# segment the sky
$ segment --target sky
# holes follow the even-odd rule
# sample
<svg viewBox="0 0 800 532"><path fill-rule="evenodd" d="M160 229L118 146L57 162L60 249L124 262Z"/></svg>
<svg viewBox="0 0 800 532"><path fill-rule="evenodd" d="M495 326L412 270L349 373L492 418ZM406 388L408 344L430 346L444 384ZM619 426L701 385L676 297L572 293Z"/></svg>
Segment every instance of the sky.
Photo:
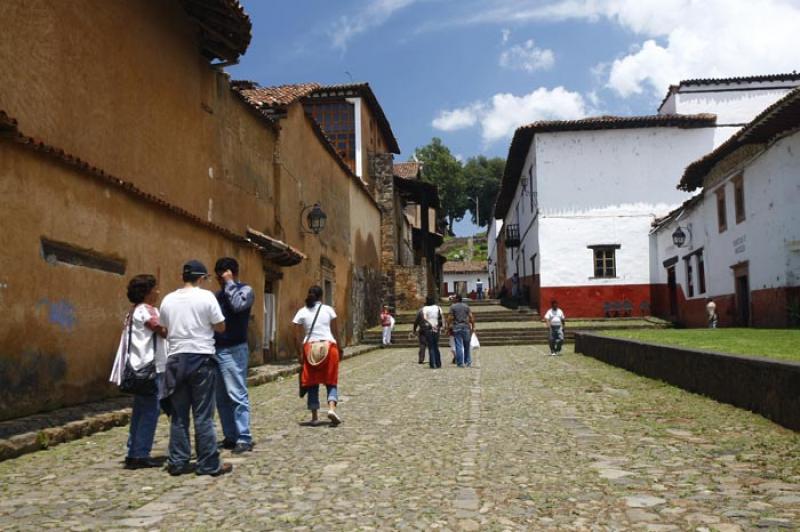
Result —
<svg viewBox="0 0 800 532"><path fill-rule="evenodd" d="M515 128L539 120L560 120L607 114L654 114L669 85L684 79L792 72L800 67L800 0L261 0L240 0L253 21L253 41L238 65L227 68L234 79L254 80L265 86L315 81L324 84L369 82L386 114L402 151L396 161L408 160L416 148L439 136L459 160L479 155L505 157ZM457 235L468 235L478 230L467 218L455 226Z"/></svg>

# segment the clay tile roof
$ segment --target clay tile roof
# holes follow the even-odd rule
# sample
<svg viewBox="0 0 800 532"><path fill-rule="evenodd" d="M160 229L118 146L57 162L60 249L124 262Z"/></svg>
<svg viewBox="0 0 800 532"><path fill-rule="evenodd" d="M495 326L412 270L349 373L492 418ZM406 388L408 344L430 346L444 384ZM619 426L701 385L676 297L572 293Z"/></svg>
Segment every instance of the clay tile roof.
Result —
<svg viewBox="0 0 800 532"><path fill-rule="evenodd" d="M523 126L517 129L511 142L499 192L494 207L495 218L502 219L506 216L518 184L519 178L532 141L535 134L555 132L666 127L691 128L713 127L716 122L716 115L704 113L691 115L663 114L639 116L604 116L562 121L542 121Z"/></svg>
<svg viewBox="0 0 800 532"><path fill-rule="evenodd" d="M261 87L253 82L245 81L234 81L231 86L245 97L249 102L255 105L268 108L285 107L301 99L320 87L318 83L307 83L275 86L271 87Z"/></svg>
<svg viewBox="0 0 800 532"><path fill-rule="evenodd" d="M793 90L781 99L765 109L749 123L710 153L694 162L687 167L677 188L686 191L690 192L702 187L704 178L713 168L717 163L742 146L749 144L760 144L767 143L787 132L797 131L800 127L800 88Z"/></svg>
<svg viewBox="0 0 800 532"><path fill-rule="evenodd" d="M444 273L482 273L488 271L487 263L475 261L448 261L443 266Z"/></svg>
<svg viewBox="0 0 800 532"><path fill-rule="evenodd" d="M413 161L408 162L394 163L393 167L394 169L394 175L406 179L417 179L420 175L422 168L422 163Z"/></svg>
<svg viewBox="0 0 800 532"><path fill-rule="evenodd" d="M321 85L317 83L306 83L276 86L272 87L260 87L256 82L239 80L231 83L232 87L239 92L251 103L262 108L278 110L304 98L360 97L364 99L375 117L388 148L391 153L400 154L400 149L387 118L374 93L368 83L360 83L333 85Z"/></svg>
<svg viewBox="0 0 800 532"><path fill-rule="evenodd" d="M680 88L686 86L696 86L726 84L756 83L763 82L793 82L800 81L800 73L793 72L790 73L732 77L726 78L699 78L683 80L677 85L670 85L658 108L660 110L666 102L670 95L679 91Z"/></svg>
<svg viewBox="0 0 800 532"><path fill-rule="evenodd" d="M244 54L248 47L252 36L252 24L248 15L238 0L180 0L189 17L200 27L200 40L202 52L209 60L218 59L232 63L237 62L240 55Z"/></svg>

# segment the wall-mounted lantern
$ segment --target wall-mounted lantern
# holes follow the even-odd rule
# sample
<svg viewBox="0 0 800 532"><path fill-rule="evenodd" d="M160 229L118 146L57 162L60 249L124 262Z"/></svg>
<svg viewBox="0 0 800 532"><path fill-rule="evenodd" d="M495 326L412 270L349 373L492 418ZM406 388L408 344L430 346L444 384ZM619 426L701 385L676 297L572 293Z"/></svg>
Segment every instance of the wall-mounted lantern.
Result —
<svg viewBox="0 0 800 532"><path fill-rule="evenodd" d="M672 235L672 240L675 246L679 248L685 244L687 236L679 225Z"/></svg>
<svg viewBox="0 0 800 532"><path fill-rule="evenodd" d="M311 206L305 206L301 212L301 230L305 233L309 233L317 235L325 228L327 216L321 208L320 204L318 202ZM305 220L305 225L303 225L303 217Z"/></svg>

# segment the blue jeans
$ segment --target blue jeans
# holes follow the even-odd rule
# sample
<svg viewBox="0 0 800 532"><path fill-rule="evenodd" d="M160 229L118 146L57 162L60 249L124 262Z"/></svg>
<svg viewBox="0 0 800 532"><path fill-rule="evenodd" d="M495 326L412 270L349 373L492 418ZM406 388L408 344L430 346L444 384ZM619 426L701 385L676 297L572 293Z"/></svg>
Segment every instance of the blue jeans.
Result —
<svg viewBox="0 0 800 532"><path fill-rule="evenodd" d="M250 430L250 406L247 385L247 378L249 355L249 350L247 342L233 346L218 348L213 359L217 362L216 389L216 396L217 408L225 440L234 443L252 443L252 436Z"/></svg>
<svg viewBox="0 0 800 532"><path fill-rule="evenodd" d="M440 334L437 332L432 332L428 334L426 339L429 353L429 364L430 368L441 368L441 357L439 347L439 340Z"/></svg>
<svg viewBox="0 0 800 532"><path fill-rule="evenodd" d="M194 420L197 461L196 474L209 474L217 472L220 466L213 415L215 404L215 374L214 363L209 355L209 360L201 366L176 388L170 398L173 414L171 419L168 463L173 467L180 468L188 466L191 455L191 447L189 433L190 409Z"/></svg>
<svg viewBox="0 0 800 532"><path fill-rule="evenodd" d="M308 410L319 410L320 406L319 397L319 384L307 387L307 400ZM325 385L327 390L327 401L338 402L338 393L337 386L333 386Z"/></svg>
<svg viewBox="0 0 800 532"><path fill-rule="evenodd" d="M158 398L158 394L148 395L144 395L134 394L132 413L130 423L128 445L128 458L149 458L151 452L157 424L160 412L160 408Z"/></svg>
<svg viewBox="0 0 800 532"><path fill-rule="evenodd" d="M456 362L459 367L465 366L471 366L470 346L471 332L469 328L458 329L454 329L453 333L456 353Z"/></svg>
<svg viewBox="0 0 800 532"><path fill-rule="evenodd" d="M563 328L559 325L551 325L550 327L549 344L551 353L560 353L564 339Z"/></svg>

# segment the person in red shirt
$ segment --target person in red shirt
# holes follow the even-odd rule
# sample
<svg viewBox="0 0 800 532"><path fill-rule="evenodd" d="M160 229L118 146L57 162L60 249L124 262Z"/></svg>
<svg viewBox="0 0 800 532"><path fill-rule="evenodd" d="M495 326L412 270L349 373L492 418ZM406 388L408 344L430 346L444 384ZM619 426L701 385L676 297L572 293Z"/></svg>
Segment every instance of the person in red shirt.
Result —
<svg viewBox="0 0 800 532"><path fill-rule="evenodd" d="M383 329L382 334L382 347L388 347L391 343L391 335L395 320L394 319L389 309L389 305L384 305L381 312L380 317L381 324Z"/></svg>

